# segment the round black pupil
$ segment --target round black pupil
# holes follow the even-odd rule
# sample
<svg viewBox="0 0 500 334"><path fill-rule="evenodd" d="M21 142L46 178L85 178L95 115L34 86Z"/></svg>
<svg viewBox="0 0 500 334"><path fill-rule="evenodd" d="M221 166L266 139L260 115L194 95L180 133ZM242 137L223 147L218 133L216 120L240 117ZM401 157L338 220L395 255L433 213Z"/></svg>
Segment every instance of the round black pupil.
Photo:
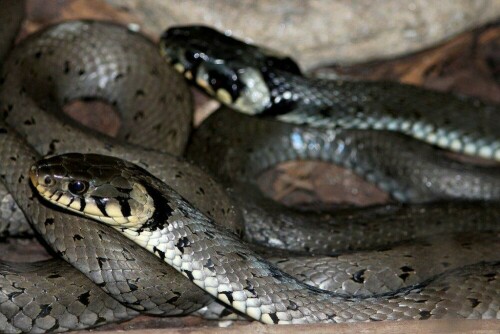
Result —
<svg viewBox="0 0 500 334"><path fill-rule="evenodd" d="M46 177L45 175L44 182L46 185L50 185L52 181L52 178L51 177L47 175Z"/></svg>
<svg viewBox="0 0 500 334"><path fill-rule="evenodd" d="M68 187L71 192L73 193L77 193L81 192L85 190L85 186L83 182L79 181L73 181L75 182L71 182Z"/></svg>

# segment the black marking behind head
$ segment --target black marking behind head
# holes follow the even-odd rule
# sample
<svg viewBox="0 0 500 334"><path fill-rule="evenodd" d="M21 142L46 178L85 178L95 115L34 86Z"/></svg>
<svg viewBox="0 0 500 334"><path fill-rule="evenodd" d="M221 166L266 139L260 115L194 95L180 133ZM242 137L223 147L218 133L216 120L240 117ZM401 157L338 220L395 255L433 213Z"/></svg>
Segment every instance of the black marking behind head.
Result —
<svg viewBox="0 0 500 334"><path fill-rule="evenodd" d="M180 26L170 28L161 35L160 46L172 65L182 65L183 70L192 74L189 80L196 84L197 74L202 72L208 77L207 81L214 92L221 88L229 93L234 102L244 88L244 83L239 77L251 68L265 77L269 78L268 74L277 71L286 72L293 75L302 76L301 70L295 61L289 57L280 55L276 52L250 44L206 26Z"/></svg>
<svg viewBox="0 0 500 334"><path fill-rule="evenodd" d="M168 219L173 215L173 210L170 206L168 201L159 190L152 186L147 183L142 184L146 190L153 200L155 211L154 209L153 215L136 231L140 232L147 229L154 231L158 229L162 229L165 225L169 226Z"/></svg>

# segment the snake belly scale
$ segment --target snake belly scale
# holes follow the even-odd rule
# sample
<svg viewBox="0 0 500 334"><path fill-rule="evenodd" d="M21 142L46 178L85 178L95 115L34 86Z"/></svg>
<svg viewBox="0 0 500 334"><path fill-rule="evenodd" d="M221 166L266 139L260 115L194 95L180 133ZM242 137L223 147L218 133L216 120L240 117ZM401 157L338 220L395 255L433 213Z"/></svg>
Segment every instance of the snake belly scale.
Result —
<svg viewBox="0 0 500 334"><path fill-rule="evenodd" d="M178 158L138 147L133 144L153 146L158 150L180 154L186 144L191 105L185 85L156 54L155 47L141 36L116 25L86 21L76 21L54 26L20 44L4 64L0 100L6 123L1 126L2 181L14 197L36 231L54 251L71 265L61 262L27 265L1 263L0 326L3 331L61 331L90 327L131 318L140 312L159 315L186 314L205 305L211 300L201 289L192 289L188 279L216 298L255 319L268 323L329 322L456 317L475 318L498 318L498 236L495 231L468 240L452 237L448 241L473 250L460 262L441 265L442 273L430 271L417 280L413 270L421 271L403 263L397 265L406 284L387 291L373 290L362 281L371 282L370 271L359 267L352 275L365 289L355 297L342 287L327 292L303 283L280 269L295 271L293 258L277 259L278 265L265 261L229 230L239 228L240 215L222 187L206 173ZM117 137L132 143L128 144L83 130L70 120L52 113L65 103L81 97L104 99L123 112L123 128ZM458 205L445 214L439 215L440 208L388 208L387 212L402 219L420 212L425 219L438 220L456 231L497 230L499 213L495 204ZM468 168L476 186L473 199L496 199L495 187L487 188L488 180L498 183L498 168ZM29 184L28 170L43 154L58 154L75 151L110 155L129 160L136 164L99 155L65 155L41 161L31 171L31 179L45 198L66 209L71 209L78 215L70 215L45 204ZM289 215L282 207L251 206L260 203L232 193L238 205L246 204L245 213L259 221L274 219L269 213L277 208L282 215ZM172 110L186 111L158 125L146 112L157 110L152 106L170 105ZM475 137L469 141L475 146L471 153L494 158L496 142L487 133L484 138L491 155L479 148ZM311 284L323 284L316 278L318 262L313 262L305 270L293 272ZM435 195L432 190L425 195L402 191L400 198L412 202L429 194L429 199L450 198L454 193ZM166 135L160 141L139 131L130 131L127 122L143 121L142 131ZM44 177L62 168L64 178L53 183ZM371 213L381 209L370 209L353 215L369 221ZM321 240L325 252L329 253L337 247ZM81 297L75 302L67 297L70 290ZM220 91L219 98L229 103L232 98ZM255 229L255 238L266 231L259 225ZM101 56L99 52L110 45L110 55ZM214 222L227 222L230 229L218 227ZM26 221L20 230L8 225L8 231L27 230ZM287 62L286 69L297 72L292 62ZM44 186L57 187L67 185L49 193ZM291 231L287 238L299 240ZM98 223L84 217L90 217L105 223ZM89 59L99 59L97 66ZM388 279L387 288L395 281ZM489 242L490 248L479 246ZM251 194L258 194L252 185ZM346 260L350 265L358 260ZM225 183L226 176L218 175Z"/></svg>

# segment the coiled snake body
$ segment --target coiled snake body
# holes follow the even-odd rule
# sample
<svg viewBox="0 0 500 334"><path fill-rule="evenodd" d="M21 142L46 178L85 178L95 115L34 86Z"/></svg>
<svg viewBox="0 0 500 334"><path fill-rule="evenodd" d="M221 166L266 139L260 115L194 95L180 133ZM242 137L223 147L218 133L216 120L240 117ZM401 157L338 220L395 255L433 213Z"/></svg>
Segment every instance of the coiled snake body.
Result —
<svg viewBox="0 0 500 334"><path fill-rule="evenodd" d="M1 264L0 329L4 331L58 331L88 327L129 318L140 312L155 314L181 314L190 312L209 302L208 295L189 286L186 277L223 302L256 319L267 323L324 322L394 319L419 319L449 317L498 318L498 237L494 232L467 239L457 236L418 243L412 249L398 248L379 253L376 258L368 253L337 258L340 273L353 278L333 280L332 293L306 285L258 256L231 232L214 224L221 221L238 230L240 217L221 187L207 174L179 159L84 131L68 119L57 117L51 112L73 99L90 96L107 100L120 111L134 111L122 117L123 130L118 136L137 144L150 145L154 131L168 136L155 148L179 154L186 141L176 123L167 119L158 130L147 114L155 103L188 113L174 116L185 120L189 118L190 102L184 99L186 88L182 81L171 83L176 74L163 64L152 44L138 35L118 26L101 23L78 21L52 27L20 44L4 64L0 97L6 123L1 128L2 180L36 230L57 254L77 269L61 263L24 265ZM234 190L247 189L252 198L237 200L245 212L246 228L257 241L272 241L281 248L320 250L329 253L336 250L362 248L377 244L382 236L388 239L406 234L401 222L418 231L431 220L441 223L436 230L452 227L456 231L495 230L498 222L498 207L493 203L452 204L410 207L392 206L339 214L335 224L319 217L320 223L330 231L312 241L305 226L284 234L284 227L300 217L260 197L249 180L259 169L290 158L286 154L251 165L231 155L231 149L226 147L221 154L225 168L234 163L248 169L234 169L246 181L234 186ZM449 198L459 189L473 199L498 199L499 171L494 167L465 166L445 159L436 165L457 173L463 167L466 182L461 185L433 179L430 186L410 189L423 181L418 176L434 167L431 162L442 154L431 148L423 151L428 158L410 182L398 181L407 168L391 167L402 172L395 176L386 165L372 171L375 180L408 201ZM67 155L40 162L32 171L31 178L38 189L56 203L113 224L121 232L80 216L66 214L44 203L29 184L28 169L39 157L26 141L42 154L56 154L75 151L118 156L142 167L104 156ZM428 244L438 245L446 242L462 249L464 257L459 260L436 261L433 265L405 256L394 261L394 254L419 250L425 255ZM329 133L355 152L371 151L358 143L366 134L354 132ZM351 236L363 235L373 216L380 218L373 225L373 241L337 240L341 227L352 231ZM303 158L320 158L330 152L341 152L332 146L323 152L311 150L315 145L292 146L291 153ZM268 135L313 140L311 136L303 136L305 128L284 125ZM299 273L306 281L326 287L326 283L317 279L321 262L312 262L309 267ZM204 140L204 130L199 130L202 143L194 143L189 152L208 149L212 145L222 145L236 134L222 134L216 144ZM368 132L377 148L389 148L383 139L384 133ZM249 156L253 159L268 156L276 150L272 144ZM350 153L351 164L368 165L373 159ZM427 147L397 136L413 153ZM128 133L127 120L142 122L141 131ZM391 262L396 274L380 275L385 262ZM294 259L280 259L281 264L293 271ZM27 225L10 225L9 232L26 230ZM79 194L79 187L67 186L76 178L85 191ZM53 197L43 188L44 184L58 189ZM52 184L54 168L64 178ZM494 153L495 141L486 134L489 149ZM220 113L211 124L220 124L222 117L235 117ZM233 175L218 175L223 182L232 181ZM474 151L485 157L484 150L475 146ZM265 221L275 224L265 228L260 224ZM164 265L164 260L183 275ZM298 259L301 265L311 259ZM380 287L372 289L377 279ZM22 139L10 126L27 139Z"/></svg>

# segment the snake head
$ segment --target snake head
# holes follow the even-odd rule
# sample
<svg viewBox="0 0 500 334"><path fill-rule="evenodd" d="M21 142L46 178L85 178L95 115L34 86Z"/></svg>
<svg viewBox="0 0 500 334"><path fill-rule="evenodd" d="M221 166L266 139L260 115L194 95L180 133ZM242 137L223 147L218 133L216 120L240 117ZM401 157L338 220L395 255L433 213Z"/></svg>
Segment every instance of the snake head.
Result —
<svg viewBox="0 0 500 334"><path fill-rule="evenodd" d="M40 160L30 168L30 179L37 191L43 198L56 205L77 213L103 222L115 226L127 227L132 226L138 222L147 220L152 214L154 210L153 201L140 178L136 177L138 171L144 171L137 166L117 158L94 154L85 154L71 153Z"/></svg>
<svg viewBox="0 0 500 334"><path fill-rule="evenodd" d="M165 59L187 79L198 87L224 104L246 114L257 114L268 108L271 102L272 72L278 70L301 75L300 69L297 64L290 58L274 51L246 43L233 37L228 33L223 33L205 26L182 26L169 28L161 37L160 50Z"/></svg>

